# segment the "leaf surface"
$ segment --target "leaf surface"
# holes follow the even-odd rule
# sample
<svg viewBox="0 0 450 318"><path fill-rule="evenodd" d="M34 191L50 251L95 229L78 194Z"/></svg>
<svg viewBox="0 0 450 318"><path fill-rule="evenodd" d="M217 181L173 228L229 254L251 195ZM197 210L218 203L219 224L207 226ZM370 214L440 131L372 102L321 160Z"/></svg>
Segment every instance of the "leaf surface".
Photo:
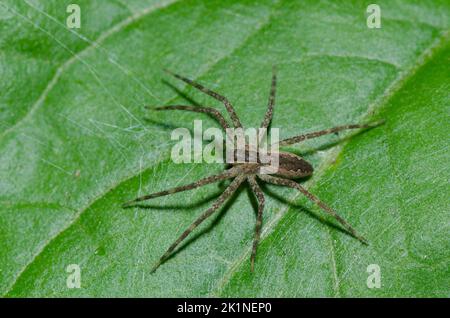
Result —
<svg viewBox="0 0 450 318"><path fill-rule="evenodd" d="M1 1L0 74L0 120L0 293L5 296L266 296L449 296L448 184L449 49L448 24L450 13L448 2L382 1L382 29L369 29L366 25L366 3L359 1L339 2L241 1L78 1L82 11L82 28L76 31L65 28L66 2ZM302 183L338 212L371 241L366 247L339 229L335 222L294 191L264 185L267 199L263 232L254 275L248 269L255 220L253 195L244 186L215 217L204 223L154 275L149 269L171 243L225 188L221 183L147 202L146 208L121 209L121 203L139 195L185 184L223 170L221 165L172 163L170 132L177 127L193 128L194 119L202 119L204 128L218 125L210 118L193 113L149 112L143 106L193 102L223 110L218 102L168 77L161 69L167 68L195 79L230 98L245 127L257 127L266 109L272 64L278 65L279 81L273 126L281 129L281 138L347 123L386 118L386 125L361 133L329 136L288 148L302 155L315 166L315 175ZM76 263L81 269L81 289L68 289L66 267ZM368 265L377 264L381 271L381 288L368 288Z"/></svg>

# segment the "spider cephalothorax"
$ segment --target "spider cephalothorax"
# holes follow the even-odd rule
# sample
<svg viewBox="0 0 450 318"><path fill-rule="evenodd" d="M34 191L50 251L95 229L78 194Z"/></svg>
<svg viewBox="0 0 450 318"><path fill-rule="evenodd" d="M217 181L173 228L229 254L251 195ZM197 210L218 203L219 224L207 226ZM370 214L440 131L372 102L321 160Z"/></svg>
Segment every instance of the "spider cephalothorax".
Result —
<svg viewBox="0 0 450 318"><path fill-rule="evenodd" d="M143 196L123 204L127 207L137 202L188 190L225 179L234 179L216 200L213 205L194 221L165 252L152 269L152 273L165 261L179 244L199 225L221 207L226 200L233 194L244 181L248 182L258 202L258 210L251 259L251 270L253 271L257 248L260 237L262 222L262 217L265 201L264 195L256 179L269 183L297 189L308 198L337 220L349 233L362 242L367 244L367 240L356 232L350 224L333 210L299 184L291 179L313 175L312 165L299 156L291 153L279 151L278 156L278 171L273 174L263 174L259 172L262 164L254 163L233 163L231 167L220 174L207 177L190 184ZM319 131L296 136L282 140L277 143L280 147L300 142L309 139L349 129L368 128L380 125L384 121L380 121L370 124L357 124L345 125ZM224 104L231 118L234 128L242 128L241 123L231 103L223 96L187 78L168 71L168 73L220 101ZM229 127L228 123L219 111L210 107L179 105L156 107L156 110L184 110L209 114L217 120L225 131ZM267 109L261 128L267 129L272 119L276 88L276 73L273 69L271 89Z"/></svg>

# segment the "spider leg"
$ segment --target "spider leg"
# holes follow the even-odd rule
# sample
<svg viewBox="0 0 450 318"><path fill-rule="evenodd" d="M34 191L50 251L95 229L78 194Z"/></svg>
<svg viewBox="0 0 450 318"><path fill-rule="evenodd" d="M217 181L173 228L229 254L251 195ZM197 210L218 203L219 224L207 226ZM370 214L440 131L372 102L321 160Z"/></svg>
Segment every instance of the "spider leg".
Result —
<svg viewBox="0 0 450 318"><path fill-rule="evenodd" d="M255 229L255 233L252 250L251 259L251 271L254 272L254 265L256 257L257 248L259 243L262 224L262 219L265 202L264 194L261 189L256 180L255 176L248 176L247 179L258 201L258 211Z"/></svg>
<svg viewBox="0 0 450 318"><path fill-rule="evenodd" d="M219 122L219 123L225 131L229 126L222 114L217 110L213 108L209 107L198 106L178 105L167 105L169 106L156 107L154 108L150 107L146 107L147 109L156 110L183 110L201 113L206 113L210 115Z"/></svg>
<svg viewBox="0 0 450 318"><path fill-rule="evenodd" d="M299 190L303 194L310 200L315 203L327 213L332 216L349 232L356 238L366 245L369 243L363 236L359 235L356 231L347 221L337 214L334 210L329 207L318 198L312 194L299 184L292 180L277 177L266 175L258 175L262 180L276 185L280 185L290 187Z"/></svg>
<svg viewBox="0 0 450 318"><path fill-rule="evenodd" d="M158 267L168 258L173 251L193 230L211 215L232 195L245 179L245 176L237 176L232 182L225 190L209 209L207 210L190 225L178 238L167 250L156 263L152 268L151 273L155 272Z"/></svg>
<svg viewBox="0 0 450 318"><path fill-rule="evenodd" d="M271 88L268 103L268 107L265 116L261 125L261 128L268 128L272 119L273 113L273 109L275 101L276 90L277 78L276 72L276 68L275 65L272 69L272 77Z"/></svg>
<svg viewBox="0 0 450 318"><path fill-rule="evenodd" d="M209 89L198 83L180 75L174 73L168 70L164 70L173 76L196 88L202 92L222 102L226 108L232 120L235 127L238 128L242 127L242 125L232 105L228 100L227 98Z"/></svg>
<svg viewBox="0 0 450 318"><path fill-rule="evenodd" d="M194 189L214 182L231 178L235 177L240 171L238 168L234 167L221 173L221 174L209 176L187 185L177 187L163 191L142 196L130 201L124 203L122 207L128 207L134 203L155 198L158 197L167 195L188 190Z"/></svg>
<svg viewBox="0 0 450 318"><path fill-rule="evenodd" d="M279 146L284 146L294 144L302 141L337 132L350 129L367 128L372 128L380 125L384 123L384 119L379 121L367 124L354 124L339 126L328 129L323 130L292 137L279 141Z"/></svg>

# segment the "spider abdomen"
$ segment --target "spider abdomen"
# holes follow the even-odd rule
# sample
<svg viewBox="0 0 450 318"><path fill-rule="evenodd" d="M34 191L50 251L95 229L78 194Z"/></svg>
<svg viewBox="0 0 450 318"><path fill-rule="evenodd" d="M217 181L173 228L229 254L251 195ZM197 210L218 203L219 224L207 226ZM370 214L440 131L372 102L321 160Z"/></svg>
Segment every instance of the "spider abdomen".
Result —
<svg viewBox="0 0 450 318"><path fill-rule="evenodd" d="M289 178L295 178L304 177L312 175L313 171L312 165L301 157L297 155L291 153L283 152L279 152L279 165L278 172L275 174Z"/></svg>

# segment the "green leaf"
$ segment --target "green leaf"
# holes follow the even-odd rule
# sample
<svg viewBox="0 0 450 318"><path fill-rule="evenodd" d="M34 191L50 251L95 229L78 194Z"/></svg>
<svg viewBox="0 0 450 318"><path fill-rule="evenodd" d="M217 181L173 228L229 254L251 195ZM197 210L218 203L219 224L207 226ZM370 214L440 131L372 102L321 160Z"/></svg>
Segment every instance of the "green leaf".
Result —
<svg viewBox="0 0 450 318"><path fill-rule="evenodd" d="M290 1L79 1L82 17L82 29L68 30L65 25L67 1L8 1L0 3L0 222L0 294L4 296L333 296L449 296L449 152L447 147L450 80L449 1L381 1L382 29L369 29L366 24L366 2ZM122 203L136 196L184 184L221 171L221 165L173 163L170 158L171 145L170 132L175 126L192 128L194 119L203 119L203 127L218 126L210 117L186 112L148 112L143 106L195 102L225 111L221 104L167 76L161 69L167 68L195 79L230 98L245 127L257 127L265 112L270 84L270 71L273 64L278 65L279 81L273 126L281 128L281 138L343 124L386 118L387 124L369 131L324 137L291 147L290 151L301 154L316 167L314 177L300 182L335 209L371 242L366 247L340 229L337 223L295 191L267 185L263 233L254 273L250 274L249 259L255 220L254 199L247 187L242 187L223 209L199 228L173 256L152 275L151 266L190 223L213 202L224 186L215 184L148 202L146 208L121 209ZM81 270L81 288L67 288L69 264L78 264ZM368 288L368 265L377 264L381 271L381 288Z"/></svg>

